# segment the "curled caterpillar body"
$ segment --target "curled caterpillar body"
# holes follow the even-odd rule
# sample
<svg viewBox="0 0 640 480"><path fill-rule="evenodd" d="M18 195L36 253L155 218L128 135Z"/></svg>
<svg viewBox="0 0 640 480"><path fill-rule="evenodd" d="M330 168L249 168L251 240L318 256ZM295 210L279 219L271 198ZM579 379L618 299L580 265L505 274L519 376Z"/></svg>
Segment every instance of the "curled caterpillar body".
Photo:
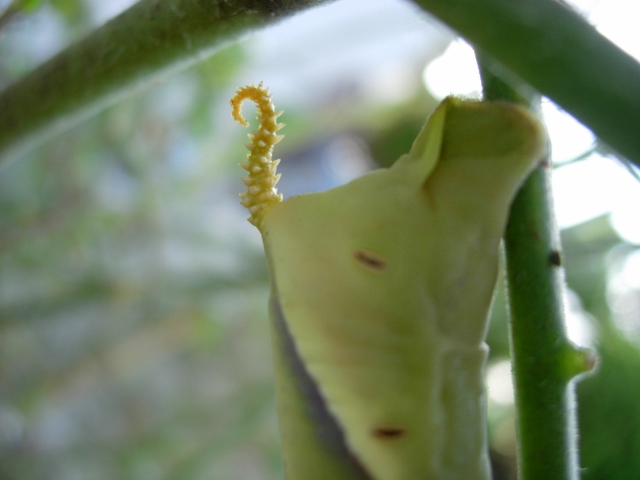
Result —
<svg viewBox="0 0 640 480"><path fill-rule="evenodd" d="M230 102L234 119L243 126L249 125L241 113L242 104L247 99L255 102L258 108L258 114L259 128L247 136L252 142L245 145L250 152L247 156L247 161L239 165L249 173L242 179L247 188L247 192L240 194L242 205L248 209L251 215L248 220L260 230L264 214L274 204L282 201L282 195L277 193L276 185L280 177L276 172L276 168L280 160L272 160L273 146L282 140L283 136L275 133L285 125L276 121L283 111L276 112L269 93L261 84L257 86L252 85L239 88Z"/></svg>
<svg viewBox="0 0 640 480"><path fill-rule="evenodd" d="M331 190L290 197L282 202L274 187L278 177L271 156L272 146L279 141L277 116L267 91L260 85L240 88L231 102L235 119L246 125L239 108L246 98L258 103L260 127L250 137L248 161L242 165L249 173L242 202L251 210L251 222L261 230L272 286L270 309L277 404L286 479L295 480L489 480L491 476L487 445L484 376L488 348L484 343L487 319L498 272L499 248L511 201L520 182L546 152L545 130L532 114L514 105L445 99L432 115L409 150L388 169L380 169Z"/></svg>

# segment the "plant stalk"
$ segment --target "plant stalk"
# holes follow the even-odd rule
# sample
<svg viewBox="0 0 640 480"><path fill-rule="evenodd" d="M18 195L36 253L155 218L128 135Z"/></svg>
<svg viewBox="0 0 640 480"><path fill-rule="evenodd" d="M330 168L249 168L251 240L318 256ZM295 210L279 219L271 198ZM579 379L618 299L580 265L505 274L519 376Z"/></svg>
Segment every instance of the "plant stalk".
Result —
<svg viewBox="0 0 640 480"><path fill-rule="evenodd" d="M592 367L593 355L575 348L568 340L565 333L562 289L561 258L558 233L554 218L550 190L550 165L546 158L528 177L513 201L505 235L510 345L515 393L519 480L574 480L579 478L574 390L572 380ZM485 67L483 55L478 55L485 100L505 100L536 108L536 96L525 98Z"/></svg>
<svg viewBox="0 0 640 480"><path fill-rule="evenodd" d="M260 0L141 0L135 5L5 89L0 95L0 150L3 154L2 163L17 156L32 142L47 138L148 84L206 58L221 48L254 30L271 24L287 16L314 6L329 3L330 0L276 0L267 2Z"/></svg>

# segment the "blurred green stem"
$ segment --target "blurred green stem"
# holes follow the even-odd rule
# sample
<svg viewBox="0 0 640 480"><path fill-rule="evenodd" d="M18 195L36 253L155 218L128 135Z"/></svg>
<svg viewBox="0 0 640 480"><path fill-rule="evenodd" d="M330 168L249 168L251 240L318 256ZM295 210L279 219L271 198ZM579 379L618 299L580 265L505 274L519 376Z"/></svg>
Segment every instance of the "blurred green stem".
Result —
<svg viewBox="0 0 640 480"><path fill-rule="evenodd" d="M522 80L553 100L593 130L598 137L636 164L640 166L640 143L637 136L640 131L640 64L601 35L579 15L557 0L412 0L417 4L455 30L475 47L479 48ZM506 71L502 69L501 76L505 78Z"/></svg>
<svg viewBox="0 0 640 480"><path fill-rule="evenodd" d="M13 0L0 15L0 31L8 25L15 17L21 13L27 13L36 10L43 0Z"/></svg>
<svg viewBox="0 0 640 480"><path fill-rule="evenodd" d="M509 310L510 343L516 396L519 480L573 480L579 477L577 455L577 428L575 424L575 403L572 380L579 374L589 370L593 359L589 354L572 346L565 335L562 290L561 259L558 232L553 218L549 181L549 162L545 158L525 182L513 202L505 235L505 245ZM540 97L525 98L485 67L483 55L478 55L485 100L505 100L536 108Z"/></svg>
<svg viewBox="0 0 640 480"><path fill-rule="evenodd" d="M0 15L0 31L13 20L18 13L20 13L21 7L23 0L14 0Z"/></svg>
<svg viewBox="0 0 640 480"><path fill-rule="evenodd" d="M30 141L50 136L113 103L124 95L177 70L183 69L201 60L253 30L267 26L282 18L313 6L327 3L331 0L155 0L140 0L137 4L62 52L0 93L0 150L3 154L2 162L17 155Z"/></svg>

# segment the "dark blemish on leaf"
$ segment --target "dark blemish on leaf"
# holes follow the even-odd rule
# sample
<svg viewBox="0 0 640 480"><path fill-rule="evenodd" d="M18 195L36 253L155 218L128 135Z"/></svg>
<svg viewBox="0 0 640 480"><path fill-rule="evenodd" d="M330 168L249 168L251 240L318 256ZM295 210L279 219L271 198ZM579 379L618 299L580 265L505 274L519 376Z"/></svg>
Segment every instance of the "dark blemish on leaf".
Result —
<svg viewBox="0 0 640 480"><path fill-rule="evenodd" d="M557 267L560 267L562 264L561 256L559 251L555 250L553 250L549 255L548 260L550 265Z"/></svg>
<svg viewBox="0 0 640 480"><path fill-rule="evenodd" d="M357 261L366 266L372 269L381 271L386 269L387 265L387 261L383 258L376 254L359 250L354 253L354 257Z"/></svg>
<svg viewBox="0 0 640 480"><path fill-rule="evenodd" d="M398 439L404 437L406 432L403 428L395 426L384 426L373 429L372 434L374 437L383 440L393 440Z"/></svg>

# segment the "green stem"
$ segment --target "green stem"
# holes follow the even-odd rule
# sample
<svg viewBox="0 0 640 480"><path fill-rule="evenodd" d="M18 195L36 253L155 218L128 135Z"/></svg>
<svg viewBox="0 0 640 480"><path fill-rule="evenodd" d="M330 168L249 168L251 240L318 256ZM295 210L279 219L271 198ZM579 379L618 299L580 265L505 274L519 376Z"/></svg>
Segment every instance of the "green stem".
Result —
<svg viewBox="0 0 640 480"><path fill-rule="evenodd" d="M185 68L203 59L254 29L265 27L284 17L313 6L327 3L331 0L155 0L141 0L131 8L53 58L0 93L0 150L4 153L2 162L17 155L32 141L41 140L118 100L123 96L171 72Z"/></svg>
<svg viewBox="0 0 640 480"><path fill-rule="evenodd" d="M473 45L481 49L540 92L549 97L593 130L598 137L635 163L640 166L640 143L637 136L640 131L640 64L601 35L581 17L557 0L412 0L417 4L457 31Z"/></svg>
<svg viewBox="0 0 640 480"><path fill-rule="evenodd" d="M593 359L586 352L578 350L570 344L565 333L562 294L561 260L557 229L553 218L549 181L549 164L545 162L539 165L525 182L513 202L505 235L505 244L510 322L510 341L515 389L519 476L519 480L572 480L578 478L577 445L577 428L575 424L575 404L572 380L575 376L589 370ZM536 103L534 98L524 99L511 87L489 72L479 55L479 62L486 100L504 100L531 105Z"/></svg>

